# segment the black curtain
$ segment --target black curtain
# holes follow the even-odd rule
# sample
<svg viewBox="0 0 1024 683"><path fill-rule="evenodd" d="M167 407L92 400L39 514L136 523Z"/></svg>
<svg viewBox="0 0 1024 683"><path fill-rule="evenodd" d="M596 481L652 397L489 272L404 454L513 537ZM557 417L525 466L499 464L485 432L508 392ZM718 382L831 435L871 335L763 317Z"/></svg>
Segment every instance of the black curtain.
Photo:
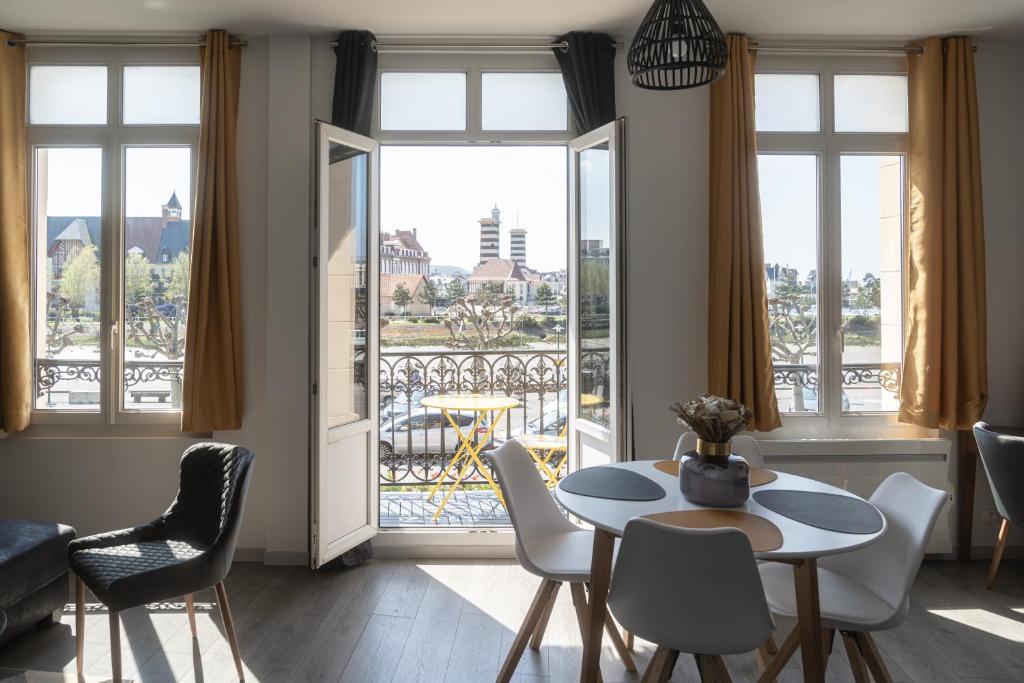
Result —
<svg viewBox="0 0 1024 683"><path fill-rule="evenodd" d="M374 34L368 31L349 30L339 33L335 50L337 60L334 88L332 119L333 125L367 136L372 133L372 115L377 67L377 53L373 46L375 39Z"/></svg>
<svg viewBox="0 0 1024 683"><path fill-rule="evenodd" d="M574 31L558 38L558 42L566 42L568 47L564 50L559 47L554 48L554 53L559 65L566 88L574 122L578 133L582 134L615 120L615 109L614 67L615 51L613 39L608 34Z"/></svg>

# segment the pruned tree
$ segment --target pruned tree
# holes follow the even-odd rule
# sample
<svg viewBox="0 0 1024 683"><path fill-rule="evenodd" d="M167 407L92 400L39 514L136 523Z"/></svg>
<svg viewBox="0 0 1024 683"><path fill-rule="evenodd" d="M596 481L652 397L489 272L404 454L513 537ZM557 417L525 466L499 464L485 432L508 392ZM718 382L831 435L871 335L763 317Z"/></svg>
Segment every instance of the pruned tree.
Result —
<svg viewBox="0 0 1024 683"><path fill-rule="evenodd" d="M146 297L152 297L154 292L154 284L151 272L151 267L144 255L136 253L130 253L125 259L124 282L126 304L130 306L136 305L139 301Z"/></svg>
<svg viewBox="0 0 1024 683"><path fill-rule="evenodd" d="M537 289L535 297L537 304L543 306L546 315L550 306L556 302L557 298L552 288L546 283L541 283Z"/></svg>
<svg viewBox="0 0 1024 683"><path fill-rule="evenodd" d="M72 344L74 335L80 335L85 333L85 327L81 324L74 324L70 327L66 327L65 323L71 316L69 299L53 291L46 292L47 303L46 338L47 356L52 358Z"/></svg>
<svg viewBox="0 0 1024 683"><path fill-rule="evenodd" d="M392 298L394 305L398 306L405 313L409 304L412 302L413 298L411 293L407 286L403 283L399 282L393 291Z"/></svg>
<svg viewBox="0 0 1024 683"><path fill-rule="evenodd" d="M514 332L516 316L518 309L512 296L504 295L498 301L486 300L472 296L457 299L448 310L448 316L444 324L451 338L445 344L451 348L485 350L502 345L503 340Z"/></svg>
<svg viewBox="0 0 1024 683"><path fill-rule="evenodd" d="M475 298L480 302L488 305L495 306L499 305L503 299L510 295L504 283L500 281L486 281L480 285L476 293Z"/></svg>
<svg viewBox="0 0 1024 683"><path fill-rule="evenodd" d="M776 284L774 295L769 301L769 335L774 359L790 364L802 364L806 355L817 345L817 317L814 312L816 298L813 292L808 291L792 281L783 281ZM802 373L798 372L793 377L793 403L795 412L804 410L804 379Z"/></svg>

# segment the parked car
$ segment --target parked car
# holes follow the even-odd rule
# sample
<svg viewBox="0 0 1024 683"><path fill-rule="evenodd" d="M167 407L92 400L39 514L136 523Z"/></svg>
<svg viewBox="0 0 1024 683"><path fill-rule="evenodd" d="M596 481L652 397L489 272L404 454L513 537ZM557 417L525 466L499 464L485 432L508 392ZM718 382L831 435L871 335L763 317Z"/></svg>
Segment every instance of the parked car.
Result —
<svg viewBox="0 0 1024 683"><path fill-rule="evenodd" d="M393 417L382 421L380 428L380 454L383 459L395 454L404 455L442 452L442 431L444 435L444 452L454 454L459 444L459 437L446 417L438 410L425 410L421 408L413 411L411 415L407 413L399 413ZM476 418L474 413L451 413L464 433L474 425ZM486 418L477 429L477 434L481 437L486 433L489 424Z"/></svg>

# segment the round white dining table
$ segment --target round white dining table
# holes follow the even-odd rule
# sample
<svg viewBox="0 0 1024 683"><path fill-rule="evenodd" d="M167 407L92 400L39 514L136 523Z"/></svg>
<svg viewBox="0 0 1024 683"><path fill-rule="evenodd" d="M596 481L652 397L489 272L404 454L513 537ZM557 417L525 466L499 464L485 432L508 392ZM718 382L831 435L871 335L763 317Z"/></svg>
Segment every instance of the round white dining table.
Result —
<svg viewBox="0 0 1024 683"><path fill-rule="evenodd" d="M825 666L817 581L817 560L822 557L847 552L869 545L885 533L884 514L882 529L874 534L843 533L814 527L775 513L754 501L753 494L759 491L778 489L818 492L857 497L842 489L800 476L777 472L777 479L766 484L751 488L751 496L742 507L728 509L759 516L773 523L782 534L782 545L776 550L754 553L758 559L788 563L793 566L798 613L799 640L805 681L822 683ZM649 478L665 489L667 495L659 500L647 501L621 500L582 495L564 490L561 484L556 488L556 498L567 511L595 527L591 572L590 613L584 645L581 682L598 681L602 633L607 611L606 599L610 582L615 538L621 537L627 522L635 517L665 512L710 509L687 501L680 492L679 476L656 469L652 460L603 465L626 469Z"/></svg>

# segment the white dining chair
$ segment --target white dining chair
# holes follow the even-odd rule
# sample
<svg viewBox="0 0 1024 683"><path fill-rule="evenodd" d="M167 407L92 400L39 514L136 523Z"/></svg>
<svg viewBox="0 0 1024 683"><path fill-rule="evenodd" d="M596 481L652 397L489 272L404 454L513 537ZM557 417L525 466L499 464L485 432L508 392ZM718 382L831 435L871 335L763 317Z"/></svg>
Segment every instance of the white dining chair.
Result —
<svg viewBox="0 0 1024 683"><path fill-rule="evenodd" d="M840 632L856 681L868 681L865 665L877 682L892 680L871 636L872 632L890 629L901 625L909 610L909 594L922 560L927 542L946 497L945 492L925 485L907 473L895 473L881 483L870 499L886 518L887 527L880 539L865 547L851 552L822 558L818 563L819 600L822 625L826 632L826 644L830 644L836 631ZM774 614L792 617L797 615L792 566L766 561L759 568L769 606ZM771 661L770 668L777 672L795 652L797 628Z"/></svg>
<svg viewBox="0 0 1024 683"><path fill-rule="evenodd" d="M497 476L516 535L516 555L523 568L543 579L496 680L502 683L511 679L528 642L533 649L539 649L561 583L569 583L582 636L586 633L588 610L585 586L590 580L593 543L593 532L579 528L561 513L529 454L518 441L508 441L489 455ZM611 640L627 670L633 672L636 668L631 656L609 614L605 625Z"/></svg>
<svg viewBox="0 0 1024 683"><path fill-rule="evenodd" d="M763 468L765 464L757 440L751 436L743 434L732 437L732 452L744 458L751 467ZM697 434L691 430L682 434L677 442L673 459L678 461L685 454L696 450Z"/></svg>
<svg viewBox="0 0 1024 683"><path fill-rule="evenodd" d="M721 656L753 651L764 643L774 628L749 540L740 530L728 528L694 529L678 527L639 517L627 522L614 568L608 600L609 608L624 628L659 646L643 677L643 682L668 681L680 652L694 654L702 680L725 682L731 680Z"/></svg>

